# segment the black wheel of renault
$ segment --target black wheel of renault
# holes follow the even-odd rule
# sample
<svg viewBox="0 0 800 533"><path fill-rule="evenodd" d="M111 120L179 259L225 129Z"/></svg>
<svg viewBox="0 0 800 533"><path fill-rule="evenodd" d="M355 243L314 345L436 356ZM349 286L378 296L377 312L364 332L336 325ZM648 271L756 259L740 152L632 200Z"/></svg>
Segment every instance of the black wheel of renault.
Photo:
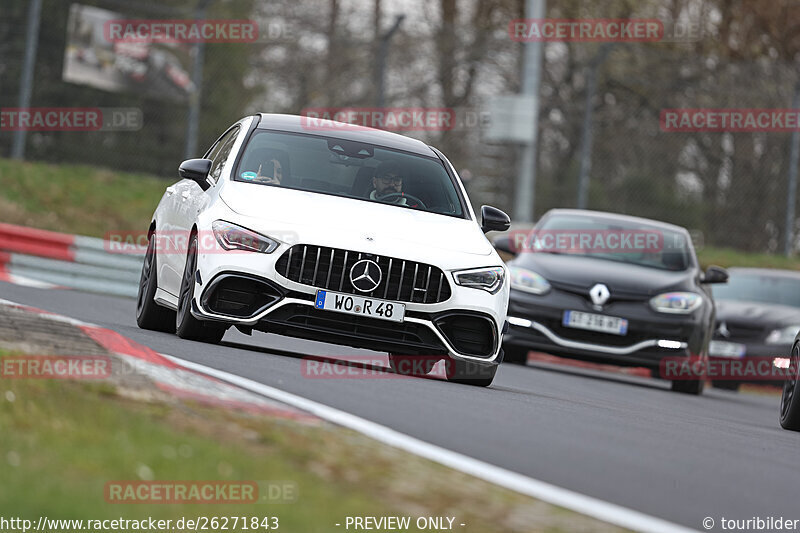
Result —
<svg viewBox="0 0 800 533"><path fill-rule="evenodd" d="M137 299L136 316L137 324L140 328L171 333L175 331L175 312L169 309L156 304L154 299L157 288L157 261L155 248L156 244L155 234L150 237L142 268L138 290Z"/></svg>
<svg viewBox="0 0 800 533"><path fill-rule="evenodd" d="M191 304L194 297L195 277L197 269L197 255L198 241L196 235L193 235L187 253L186 263L181 283L176 320L176 333L180 338L210 343L219 343L228 327L199 320L194 317L191 312Z"/></svg>
<svg viewBox="0 0 800 533"><path fill-rule="evenodd" d="M800 386L797 384L800 379L800 346L796 342L792 349L789 365L789 369L791 373L784 383L781 400L780 409L780 423L783 428L789 430L800 431Z"/></svg>

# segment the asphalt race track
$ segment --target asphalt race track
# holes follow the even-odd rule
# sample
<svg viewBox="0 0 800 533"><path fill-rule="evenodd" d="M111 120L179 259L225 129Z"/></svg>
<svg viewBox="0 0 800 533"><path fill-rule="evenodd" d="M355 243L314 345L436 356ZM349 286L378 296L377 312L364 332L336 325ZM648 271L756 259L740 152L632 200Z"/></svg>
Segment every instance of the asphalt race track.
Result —
<svg viewBox="0 0 800 533"><path fill-rule="evenodd" d="M798 506L800 433L783 431L778 424L778 397L728 393L708 388L701 398L670 393L667 382L583 370L503 365L492 387L483 389L427 379L307 379L301 372L303 355L370 355L371 352L257 333L250 337L229 330L220 346L180 340L174 335L139 330L135 324L133 300L62 290L43 290L0 282L0 297L110 328L158 351L232 373L329 405L423 440L534 478L702 531L702 518L713 517L720 531L719 519L770 517L800 519Z"/></svg>

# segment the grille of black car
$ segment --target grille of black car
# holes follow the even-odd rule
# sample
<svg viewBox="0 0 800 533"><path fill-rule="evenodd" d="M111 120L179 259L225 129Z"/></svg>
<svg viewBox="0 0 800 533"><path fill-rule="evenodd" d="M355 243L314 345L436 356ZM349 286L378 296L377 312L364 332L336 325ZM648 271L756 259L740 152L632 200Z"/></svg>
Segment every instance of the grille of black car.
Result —
<svg viewBox="0 0 800 533"><path fill-rule="evenodd" d="M626 335L617 335L568 327L564 326L560 320L554 319L538 320L558 336L572 341L619 347L626 347L643 341L655 339L687 339L690 333L686 327L680 326L659 325L659 329L644 328L638 327L634 324L630 324Z"/></svg>
<svg viewBox="0 0 800 533"><path fill-rule="evenodd" d="M366 253L313 245L299 244L293 246L283 254L276 264L276 269L279 274L292 281L328 290L396 301L428 304L446 301L451 295L451 288L443 271L435 266L423 263ZM376 289L368 293L357 292L350 282L349 273L354 264L363 259L371 259L381 267L382 279Z"/></svg>

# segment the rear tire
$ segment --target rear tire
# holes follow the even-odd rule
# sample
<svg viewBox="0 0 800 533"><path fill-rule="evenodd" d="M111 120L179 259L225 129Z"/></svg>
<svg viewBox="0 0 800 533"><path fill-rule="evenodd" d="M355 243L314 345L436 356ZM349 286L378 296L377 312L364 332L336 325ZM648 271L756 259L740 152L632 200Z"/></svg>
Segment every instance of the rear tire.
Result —
<svg viewBox="0 0 800 533"><path fill-rule="evenodd" d="M491 385L495 377L498 365L490 365L474 363L474 362L451 358L445 359L447 381L462 384L483 387L487 387Z"/></svg>
<svg viewBox="0 0 800 533"><path fill-rule="evenodd" d="M198 320L191 313L191 307L194 297L195 278L197 267L197 251L198 243L196 235L192 235L187 255L186 263L181 283L178 310L176 314L176 332L179 338L215 344L220 342L228 327Z"/></svg>
<svg viewBox="0 0 800 533"><path fill-rule="evenodd" d="M782 428L789 430L800 431L800 390L800 375L798 375L798 364L800 364L800 347L796 343L792 349L789 368L794 371L794 375L785 381L782 394L780 409L780 424Z"/></svg>
<svg viewBox="0 0 800 533"><path fill-rule="evenodd" d="M155 234L149 237L148 246L143 263L137 297L136 317L137 325L143 329L171 333L175 333L176 313L170 309L158 305L154 299L157 288L157 261L155 249Z"/></svg>

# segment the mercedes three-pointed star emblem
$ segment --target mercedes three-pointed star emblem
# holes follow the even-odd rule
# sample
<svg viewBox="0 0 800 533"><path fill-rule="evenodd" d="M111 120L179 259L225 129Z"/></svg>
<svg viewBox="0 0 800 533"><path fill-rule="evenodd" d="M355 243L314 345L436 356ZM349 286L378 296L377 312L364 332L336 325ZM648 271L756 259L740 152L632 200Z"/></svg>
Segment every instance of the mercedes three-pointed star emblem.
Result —
<svg viewBox="0 0 800 533"><path fill-rule="evenodd" d="M367 293L374 291L379 286L382 279L382 272L378 264L374 261L367 259L363 259L354 264L350 271L350 281L353 287L360 292Z"/></svg>

